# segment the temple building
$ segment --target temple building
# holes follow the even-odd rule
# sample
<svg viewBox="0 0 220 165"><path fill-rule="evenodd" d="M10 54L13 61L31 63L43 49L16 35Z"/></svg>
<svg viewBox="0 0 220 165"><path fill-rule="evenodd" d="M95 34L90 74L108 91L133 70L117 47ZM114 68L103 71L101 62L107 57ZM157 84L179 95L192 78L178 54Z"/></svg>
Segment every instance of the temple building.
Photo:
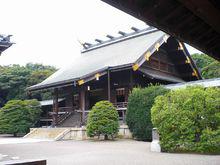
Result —
<svg viewBox="0 0 220 165"><path fill-rule="evenodd" d="M134 87L145 87L151 84L171 84L192 81L202 79L200 74L196 66L192 60L184 44L173 37L168 35L163 32L151 27L142 30L132 27L132 32L130 33L119 31L120 37L116 37L109 35L105 36L109 38L105 41L96 38L96 44L84 43L80 58L74 60L74 62L71 66L61 69L42 82L28 88L29 92L50 89L53 94L53 100L48 100L41 102L43 112L42 125L65 126L80 126L85 124L87 115L95 103L101 100L109 100L116 108L119 114L120 122L124 123L125 121L128 98L129 94Z"/></svg>
<svg viewBox="0 0 220 165"><path fill-rule="evenodd" d="M6 36L2 35L0 35L0 56L1 54L1 53L10 47L13 43L10 42L10 39L11 35Z"/></svg>

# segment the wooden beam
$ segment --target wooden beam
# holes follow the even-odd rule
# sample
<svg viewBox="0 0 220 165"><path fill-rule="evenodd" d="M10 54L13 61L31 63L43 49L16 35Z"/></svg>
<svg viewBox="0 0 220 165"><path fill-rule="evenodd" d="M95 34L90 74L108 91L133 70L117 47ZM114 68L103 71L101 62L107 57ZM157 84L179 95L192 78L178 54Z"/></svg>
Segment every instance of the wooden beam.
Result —
<svg viewBox="0 0 220 165"><path fill-rule="evenodd" d="M200 41L203 37L204 37L208 35L209 36L212 31L213 33L213 30L212 29L208 29L208 31L206 31L206 32L201 34L193 40L196 42Z"/></svg>
<svg viewBox="0 0 220 165"><path fill-rule="evenodd" d="M80 88L80 94L79 92L80 98L80 109L82 110L81 117L81 125L85 125L85 88L86 87L82 86Z"/></svg>
<svg viewBox="0 0 220 165"><path fill-rule="evenodd" d="M195 17L191 15L192 16L189 15L186 19L182 20L179 24L178 22L178 26L177 24L175 28L179 30L179 29L183 28L183 26L190 22L191 23L195 18ZM185 28L185 27L184 26L184 28ZM177 31L177 30L176 29L176 31Z"/></svg>
<svg viewBox="0 0 220 165"><path fill-rule="evenodd" d="M160 23L162 23L163 25L163 23L168 21L170 19L174 17L176 17L174 16L182 11L180 10L183 10L184 9L182 5L180 5L177 7L171 12L166 16L164 17Z"/></svg>
<svg viewBox="0 0 220 165"><path fill-rule="evenodd" d="M108 70L108 75L107 73L108 77L108 101L111 101L111 88L110 75L110 70Z"/></svg>
<svg viewBox="0 0 220 165"><path fill-rule="evenodd" d="M53 113L54 111L53 118L53 126L57 125L58 113L59 109L58 104L58 89L56 88L54 89L53 98Z"/></svg>
<svg viewBox="0 0 220 165"><path fill-rule="evenodd" d="M130 73L130 90L132 90L134 85L133 80L133 70L131 68Z"/></svg>
<svg viewBox="0 0 220 165"><path fill-rule="evenodd" d="M179 2L180 2L193 13L200 18L209 25L217 32L220 34L220 30L219 17L220 13L218 9L209 2L209 0L179 0Z"/></svg>

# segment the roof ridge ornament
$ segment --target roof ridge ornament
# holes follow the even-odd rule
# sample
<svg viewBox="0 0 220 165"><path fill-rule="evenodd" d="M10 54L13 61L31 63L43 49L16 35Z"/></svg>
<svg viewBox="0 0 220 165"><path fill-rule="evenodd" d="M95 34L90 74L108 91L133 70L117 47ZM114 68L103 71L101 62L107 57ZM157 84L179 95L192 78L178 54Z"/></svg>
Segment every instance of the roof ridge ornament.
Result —
<svg viewBox="0 0 220 165"><path fill-rule="evenodd" d="M83 42L83 47L86 49L90 48L92 45L91 43L85 42L84 44Z"/></svg>
<svg viewBox="0 0 220 165"><path fill-rule="evenodd" d="M135 27L131 27L131 31L132 30L136 32L139 32L141 30Z"/></svg>
<svg viewBox="0 0 220 165"><path fill-rule="evenodd" d="M95 39L95 41L99 43L103 43L104 42L100 39Z"/></svg>
<svg viewBox="0 0 220 165"><path fill-rule="evenodd" d="M108 34L108 35L105 36L111 40L115 38L114 36Z"/></svg>
<svg viewBox="0 0 220 165"><path fill-rule="evenodd" d="M128 33L127 33L123 31L118 31L118 34L122 35L120 36L114 37L114 36L107 34L106 37L110 39L108 40L95 39L96 43L93 44L85 42L86 43L82 44L84 49L80 52L82 53L87 51L92 50L96 48L110 44L114 42L119 42L125 39L127 39L138 36L139 35L144 35L146 33L150 33L156 30L159 30L151 26L149 26L149 27L141 29L139 29L135 27L131 27L132 31ZM165 35L164 40L167 40L168 36L166 36Z"/></svg>
<svg viewBox="0 0 220 165"><path fill-rule="evenodd" d="M117 32L123 36L126 36L128 34L122 31Z"/></svg>

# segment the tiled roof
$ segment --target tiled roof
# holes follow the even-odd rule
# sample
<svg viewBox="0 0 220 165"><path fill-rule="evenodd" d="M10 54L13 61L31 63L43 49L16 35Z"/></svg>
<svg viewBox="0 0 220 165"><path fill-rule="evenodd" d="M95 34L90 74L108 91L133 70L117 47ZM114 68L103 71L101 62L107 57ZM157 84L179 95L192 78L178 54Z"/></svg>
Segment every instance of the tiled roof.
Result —
<svg viewBox="0 0 220 165"><path fill-rule="evenodd" d="M28 90L36 90L51 87L62 84L73 83L73 82L81 79L86 76L96 73L100 71L107 70L108 68L121 67L128 65L132 66L136 61L148 51L151 50L152 54L154 50L152 48L159 39L162 45L163 41L163 37L167 34L154 28L148 28L143 30L137 30L129 34L124 34L120 37L111 39L107 41L99 42L96 44L87 44L82 51L80 58L74 60L72 64L68 67L62 68L48 78L42 82L38 84L28 88Z"/></svg>

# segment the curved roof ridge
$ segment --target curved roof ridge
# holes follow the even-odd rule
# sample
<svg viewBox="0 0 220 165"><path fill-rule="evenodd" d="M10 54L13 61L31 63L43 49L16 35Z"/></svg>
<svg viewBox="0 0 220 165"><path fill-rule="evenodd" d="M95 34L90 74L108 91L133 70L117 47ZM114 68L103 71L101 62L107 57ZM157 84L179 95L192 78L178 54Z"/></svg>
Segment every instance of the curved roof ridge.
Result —
<svg viewBox="0 0 220 165"><path fill-rule="evenodd" d="M100 41L94 44L88 43L86 42L82 45L84 45L84 47L81 52L82 53L84 53L98 48L106 46L123 41L129 39L136 37L140 37L139 36L148 34L154 32L159 31L159 30L151 26L143 29L141 29L141 30L134 27L130 28L134 31L130 33L126 33L121 31L117 32L122 35L118 37L116 37L109 35L105 36L109 38L109 40L101 41L103 40L95 39L96 42L97 40ZM86 45L88 46L85 46Z"/></svg>

